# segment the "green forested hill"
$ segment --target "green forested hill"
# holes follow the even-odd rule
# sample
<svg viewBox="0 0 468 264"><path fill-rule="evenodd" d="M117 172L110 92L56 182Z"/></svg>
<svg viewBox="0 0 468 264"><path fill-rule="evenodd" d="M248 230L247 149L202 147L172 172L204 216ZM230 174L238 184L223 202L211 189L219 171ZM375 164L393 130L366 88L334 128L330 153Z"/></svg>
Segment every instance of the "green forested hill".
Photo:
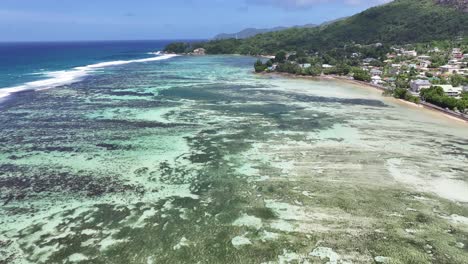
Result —
<svg viewBox="0 0 468 264"><path fill-rule="evenodd" d="M461 36L468 36L468 14L444 1L444 5L438 4L439 0L396 0L388 4L371 8L363 12L343 20L319 28L297 28L263 34L243 40L236 40L232 39L212 41L201 44L210 54L227 53L256 54L270 54L280 50L313 50L318 51L335 47L339 47L349 43L367 44L380 42L391 44L399 44L451 39Z"/></svg>

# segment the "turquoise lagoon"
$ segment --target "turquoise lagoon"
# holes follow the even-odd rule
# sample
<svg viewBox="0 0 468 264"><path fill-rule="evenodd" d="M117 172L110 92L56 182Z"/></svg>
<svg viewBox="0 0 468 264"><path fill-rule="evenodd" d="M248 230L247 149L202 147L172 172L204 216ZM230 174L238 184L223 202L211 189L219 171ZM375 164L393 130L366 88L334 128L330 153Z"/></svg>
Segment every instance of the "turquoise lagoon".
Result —
<svg viewBox="0 0 468 264"><path fill-rule="evenodd" d="M468 125L385 97L375 90L330 80L306 80L254 75L251 68L255 58L238 56L214 56L198 57L178 56L167 60L140 62L111 66L89 75L77 82L38 92L25 91L9 97L0 107L0 186L2 202L0 209L0 263L343 263L468 263Z"/></svg>

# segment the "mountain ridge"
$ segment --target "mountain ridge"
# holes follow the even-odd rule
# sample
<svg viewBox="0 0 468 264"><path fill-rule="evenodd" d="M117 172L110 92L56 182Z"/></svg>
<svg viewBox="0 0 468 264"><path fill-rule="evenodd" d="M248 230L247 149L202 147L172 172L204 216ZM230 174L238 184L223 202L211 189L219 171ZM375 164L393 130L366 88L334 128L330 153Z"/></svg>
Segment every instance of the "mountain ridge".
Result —
<svg viewBox="0 0 468 264"><path fill-rule="evenodd" d="M215 36L214 39L217 40L235 38L239 39L243 39L251 37L254 37L255 35L272 32L280 31L292 28L311 28L316 27L321 25L313 24L305 24L307 25L303 25L299 26L299 25L289 27L281 26L270 28L247 28L240 31L236 33L221 33Z"/></svg>
<svg viewBox="0 0 468 264"><path fill-rule="evenodd" d="M315 51L328 50L338 47L342 47L348 44L356 43L365 45L374 43L397 44L422 43L438 40L450 40L468 36L468 17L463 8L467 0L397 0L371 8L352 16L329 24L325 26L309 28L292 28L280 31L265 33L245 39L235 39L215 40L200 44L196 46L205 48L208 54L222 54L231 53L255 55L264 54L272 54L280 50L291 51L300 50Z"/></svg>

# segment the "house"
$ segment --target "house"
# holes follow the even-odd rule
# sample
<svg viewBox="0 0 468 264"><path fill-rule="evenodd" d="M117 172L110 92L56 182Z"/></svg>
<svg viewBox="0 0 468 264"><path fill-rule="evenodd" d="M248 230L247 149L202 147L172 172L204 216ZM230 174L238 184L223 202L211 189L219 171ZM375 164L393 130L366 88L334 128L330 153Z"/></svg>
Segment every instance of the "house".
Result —
<svg viewBox="0 0 468 264"><path fill-rule="evenodd" d="M427 80L419 79L410 82L410 87L412 92L418 93L422 90L420 89L426 89L431 87L431 83Z"/></svg>
<svg viewBox="0 0 468 264"><path fill-rule="evenodd" d="M356 58L360 56L360 53L355 53L357 52L353 53L352 53L351 57L354 58Z"/></svg>
<svg viewBox="0 0 468 264"><path fill-rule="evenodd" d="M433 62L426 60L424 60L420 62L420 67L423 68L429 68L432 63Z"/></svg>
<svg viewBox="0 0 468 264"><path fill-rule="evenodd" d="M323 68L327 69L331 68L335 67L334 66L327 64L323 64L322 67Z"/></svg>
<svg viewBox="0 0 468 264"><path fill-rule="evenodd" d="M194 50L192 54L195 55L204 55L206 54L206 50L203 48L198 48Z"/></svg>
<svg viewBox="0 0 468 264"><path fill-rule="evenodd" d="M408 64L408 68L411 69L412 68L416 69L417 67L417 65L415 64Z"/></svg>
<svg viewBox="0 0 468 264"><path fill-rule="evenodd" d="M422 61L429 60L431 59L431 56L425 55L422 55L418 56L418 59Z"/></svg>
<svg viewBox="0 0 468 264"><path fill-rule="evenodd" d="M453 48L452 53L453 58L455 58L459 59L463 58L463 53L462 53L460 48Z"/></svg>
<svg viewBox="0 0 468 264"><path fill-rule="evenodd" d="M454 87L451 85L436 85L440 87L444 90L444 92L447 96L454 97L458 97L461 93L463 89L461 88L463 87Z"/></svg>
<svg viewBox="0 0 468 264"><path fill-rule="evenodd" d="M370 70L371 77L372 76L380 76L384 73L380 70L378 69L374 69Z"/></svg>
<svg viewBox="0 0 468 264"><path fill-rule="evenodd" d="M396 79L395 77L385 77L384 80L388 83L392 85L395 83Z"/></svg>
<svg viewBox="0 0 468 264"><path fill-rule="evenodd" d="M412 51L403 51L403 55L412 57L416 57L418 55L416 51L414 50L410 50Z"/></svg>
<svg viewBox="0 0 468 264"><path fill-rule="evenodd" d="M268 67L268 70L271 71L275 71L277 69L278 65L276 64L271 65L273 66Z"/></svg>
<svg viewBox="0 0 468 264"><path fill-rule="evenodd" d="M468 85L467 85L463 87L463 91L466 92L468 92Z"/></svg>
<svg viewBox="0 0 468 264"><path fill-rule="evenodd" d="M311 64L309 63L303 63L305 64L300 64L298 65L302 68L307 68L311 67Z"/></svg>
<svg viewBox="0 0 468 264"><path fill-rule="evenodd" d="M374 58L367 58L363 59L363 62L366 63L372 63L370 62L377 60Z"/></svg>
<svg viewBox="0 0 468 264"><path fill-rule="evenodd" d="M466 54L464 54L463 57L464 59L468 59L468 53Z"/></svg>
<svg viewBox="0 0 468 264"><path fill-rule="evenodd" d="M460 69L458 66L450 65L443 65L445 66L441 66L440 69L442 73L446 73L450 74L457 73L461 70Z"/></svg>
<svg viewBox="0 0 468 264"><path fill-rule="evenodd" d="M372 84L373 84L377 85L382 83L383 82L381 77L379 76L374 76L370 78L372 79L371 80Z"/></svg>

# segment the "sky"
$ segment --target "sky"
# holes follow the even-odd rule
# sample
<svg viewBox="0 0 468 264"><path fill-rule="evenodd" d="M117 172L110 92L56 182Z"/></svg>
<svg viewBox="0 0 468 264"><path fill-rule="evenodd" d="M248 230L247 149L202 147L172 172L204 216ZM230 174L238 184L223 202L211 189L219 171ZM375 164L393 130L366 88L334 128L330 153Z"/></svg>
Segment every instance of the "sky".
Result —
<svg viewBox="0 0 468 264"><path fill-rule="evenodd" d="M0 41L60 41L83 40L142 40L165 39L208 39L219 33L233 33L249 27L262 28L311 24L317 24L335 19L352 15L373 6L387 2L390 0L168 0L13 0L0 0Z"/></svg>

